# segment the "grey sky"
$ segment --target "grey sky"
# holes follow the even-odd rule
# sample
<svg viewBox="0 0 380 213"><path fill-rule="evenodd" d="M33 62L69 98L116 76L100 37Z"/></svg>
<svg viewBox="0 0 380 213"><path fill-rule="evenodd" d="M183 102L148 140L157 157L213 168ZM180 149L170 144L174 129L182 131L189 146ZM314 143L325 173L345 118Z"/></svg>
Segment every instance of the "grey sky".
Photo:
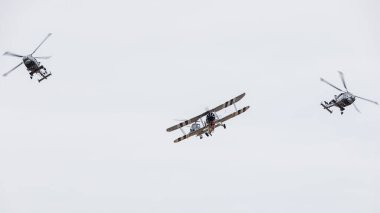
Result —
<svg viewBox="0 0 380 213"><path fill-rule="evenodd" d="M333 0L311 1L210 1L151 1L86 1L0 0L0 53L7 51L23 54L30 53L48 32L54 34L35 55L53 55L52 59L41 61L54 75L42 84L30 80L24 66L0 81L1 112L0 133L0 212L8 213L89 212L162 212L207 213L211 212L314 213L326 212L373 213L380 211L380 138L379 133L380 107L363 101L356 101L362 115L349 106L344 117L337 112L332 115L322 110L319 104L321 100L330 100L337 91L320 82L320 76L341 87L336 69L345 73L348 86L353 93L379 101L380 58L380 1L341 1ZM164 130L175 123L174 118L188 118L238 95L243 92L248 94L237 106L251 105L248 112L227 123L227 130L217 129L213 137L202 140L193 138L178 144L171 143L181 132L168 133ZM0 71L6 72L19 62L16 58L2 56L0 60Z"/></svg>

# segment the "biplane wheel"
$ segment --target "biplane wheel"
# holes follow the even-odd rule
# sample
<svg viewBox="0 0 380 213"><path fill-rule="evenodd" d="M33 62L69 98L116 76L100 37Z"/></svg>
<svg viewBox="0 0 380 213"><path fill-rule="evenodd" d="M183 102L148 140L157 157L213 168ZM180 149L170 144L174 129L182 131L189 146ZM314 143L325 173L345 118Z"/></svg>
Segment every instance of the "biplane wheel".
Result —
<svg viewBox="0 0 380 213"><path fill-rule="evenodd" d="M226 125L224 123L223 125L224 129L226 129Z"/></svg>
<svg viewBox="0 0 380 213"><path fill-rule="evenodd" d="M209 134L207 133L204 134L208 137L209 137Z"/></svg>

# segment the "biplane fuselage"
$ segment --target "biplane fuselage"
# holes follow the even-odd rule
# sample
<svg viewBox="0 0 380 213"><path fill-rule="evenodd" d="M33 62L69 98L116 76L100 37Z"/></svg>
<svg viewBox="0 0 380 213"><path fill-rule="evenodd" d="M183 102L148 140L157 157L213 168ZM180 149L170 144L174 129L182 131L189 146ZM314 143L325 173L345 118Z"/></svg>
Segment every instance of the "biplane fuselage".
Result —
<svg viewBox="0 0 380 213"><path fill-rule="evenodd" d="M210 135L214 130L216 125L215 113L210 112L206 117L206 119L205 126L207 127L207 131ZM192 124L191 124L190 128L190 132L193 132L198 130L203 127L197 122Z"/></svg>
<svg viewBox="0 0 380 213"><path fill-rule="evenodd" d="M216 113L211 112L207 114L206 117L206 124L208 127L207 129L209 134L210 134L214 131L216 123Z"/></svg>
<svg viewBox="0 0 380 213"><path fill-rule="evenodd" d="M213 121L208 121L206 118L206 122L205 124L207 127L207 132L211 133L212 132L214 131L216 124L215 120ZM192 124L191 124L190 128L190 132L193 132L199 130L201 127L202 126L198 123L194 123Z"/></svg>
<svg viewBox="0 0 380 213"><path fill-rule="evenodd" d="M207 127L207 131L205 131L209 134L211 134L214 130L216 126L216 124L215 115L214 117L210 116L211 117L206 117L206 119L205 126ZM195 123L193 123L190 127L190 133L198 130L202 128L200 124L197 122ZM199 136L203 135L201 134L197 135ZM213 112L212 114L214 114Z"/></svg>

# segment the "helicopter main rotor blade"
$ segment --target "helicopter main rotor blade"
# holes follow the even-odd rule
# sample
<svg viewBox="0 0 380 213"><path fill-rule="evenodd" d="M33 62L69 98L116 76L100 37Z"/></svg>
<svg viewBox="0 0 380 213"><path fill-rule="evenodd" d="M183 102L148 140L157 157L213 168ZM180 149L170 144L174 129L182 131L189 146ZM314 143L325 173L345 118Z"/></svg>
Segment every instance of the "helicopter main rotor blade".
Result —
<svg viewBox="0 0 380 213"><path fill-rule="evenodd" d="M341 80L345 89L347 90L345 91L348 91L344 77L344 76L343 72L339 71L338 72L340 75Z"/></svg>
<svg viewBox="0 0 380 213"><path fill-rule="evenodd" d="M23 62L21 62L21 63L17 65L17 66L13 68L9 71L3 74L4 78L5 77L10 73L19 67L19 66L23 64Z"/></svg>
<svg viewBox="0 0 380 213"><path fill-rule="evenodd" d="M45 38L37 47L31 54L32 55L38 50L36 49L40 49L39 48L52 34L53 33L49 33Z"/></svg>
<svg viewBox="0 0 380 213"><path fill-rule="evenodd" d="M361 113L359 109L358 108L354 102L353 105L357 112Z"/></svg>
<svg viewBox="0 0 380 213"><path fill-rule="evenodd" d="M330 83L322 78L320 78L321 81L329 85L338 90L342 92L344 92L344 91Z"/></svg>
<svg viewBox="0 0 380 213"><path fill-rule="evenodd" d="M35 57L33 58L40 59L49 59L53 56L41 56L37 57Z"/></svg>
<svg viewBox="0 0 380 213"><path fill-rule="evenodd" d="M21 58L24 56L10 52L6 51L8 52L6 52L2 55L5 55L17 57L21 57Z"/></svg>
<svg viewBox="0 0 380 213"><path fill-rule="evenodd" d="M374 101L361 97L355 95L355 97L361 99L375 104L378 105L378 102Z"/></svg>

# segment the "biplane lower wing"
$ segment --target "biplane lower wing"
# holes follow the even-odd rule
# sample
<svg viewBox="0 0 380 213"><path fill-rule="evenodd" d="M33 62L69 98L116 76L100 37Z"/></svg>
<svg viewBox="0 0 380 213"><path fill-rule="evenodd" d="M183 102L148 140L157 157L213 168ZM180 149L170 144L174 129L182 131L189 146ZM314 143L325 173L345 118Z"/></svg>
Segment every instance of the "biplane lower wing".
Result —
<svg viewBox="0 0 380 213"><path fill-rule="evenodd" d="M207 126L203 127L199 129L188 134L176 139L175 141L174 139L174 143L177 143L181 141L191 137L193 136L197 136L202 134L207 130Z"/></svg>
<svg viewBox="0 0 380 213"><path fill-rule="evenodd" d="M242 113L248 110L249 108L249 106L247 106L239 110L224 117L219 120L217 121L221 123L222 123Z"/></svg>
<svg viewBox="0 0 380 213"><path fill-rule="evenodd" d="M195 117L180 123L171 127L166 130L169 132L193 123L197 121L204 116L205 116L210 112L216 112L221 110L236 103L242 99L245 95L245 93L242 94L218 106L199 115Z"/></svg>

